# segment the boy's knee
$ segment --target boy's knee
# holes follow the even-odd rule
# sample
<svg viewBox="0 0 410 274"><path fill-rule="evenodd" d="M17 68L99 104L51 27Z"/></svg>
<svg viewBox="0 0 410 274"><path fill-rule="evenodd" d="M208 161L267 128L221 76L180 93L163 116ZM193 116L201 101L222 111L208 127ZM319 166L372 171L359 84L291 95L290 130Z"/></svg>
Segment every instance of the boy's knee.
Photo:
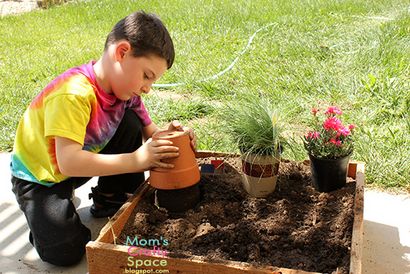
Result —
<svg viewBox="0 0 410 274"><path fill-rule="evenodd" d="M83 232L79 235L73 239L69 241L64 241L59 243L55 243L48 246L40 247L36 246L39 255L42 260L51 264L59 266L70 266L76 264L80 262L85 253L85 246L90 239L91 241L91 233L89 229L85 228Z"/></svg>

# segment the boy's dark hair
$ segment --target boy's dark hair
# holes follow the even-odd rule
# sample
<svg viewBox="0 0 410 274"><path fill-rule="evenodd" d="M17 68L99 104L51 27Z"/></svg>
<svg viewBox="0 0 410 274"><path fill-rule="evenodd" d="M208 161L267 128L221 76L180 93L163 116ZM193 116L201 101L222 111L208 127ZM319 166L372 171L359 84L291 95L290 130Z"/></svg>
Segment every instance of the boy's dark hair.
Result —
<svg viewBox="0 0 410 274"><path fill-rule="evenodd" d="M137 57L151 54L155 54L167 61L168 70L173 64L175 55L173 43L168 31L159 18L153 14L148 14L142 11L137 11L120 20L114 27L107 37L104 49L105 50L112 44L121 40L126 40L131 44L133 56Z"/></svg>

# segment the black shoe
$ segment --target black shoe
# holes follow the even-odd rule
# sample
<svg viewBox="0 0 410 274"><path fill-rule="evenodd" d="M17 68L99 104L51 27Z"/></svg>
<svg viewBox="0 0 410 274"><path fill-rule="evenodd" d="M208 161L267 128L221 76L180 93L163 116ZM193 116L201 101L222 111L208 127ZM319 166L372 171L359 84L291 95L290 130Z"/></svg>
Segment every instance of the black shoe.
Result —
<svg viewBox="0 0 410 274"><path fill-rule="evenodd" d="M98 218L109 217L113 216L118 210L121 207L97 207L94 203L90 208L90 212L94 218Z"/></svg>
<svg viewBox="0 0 410 274"><path fill-rule="evenodd" d="M29 232L29 242L30 242L32 246L34 246L33 237L31 232Z"/></svg>
<svg viewBox="0 0 410 274"><path fill-rule="evenodd" d="M107 196L102 194L98 189L98 187L92 187L91 189L92 193L89 194L89 199L93 198L94 203L90 208L90 212L95 218L110 217L114 215L118 210L127 200L129 196L125 193L116 193L111 196Z"/></svg>

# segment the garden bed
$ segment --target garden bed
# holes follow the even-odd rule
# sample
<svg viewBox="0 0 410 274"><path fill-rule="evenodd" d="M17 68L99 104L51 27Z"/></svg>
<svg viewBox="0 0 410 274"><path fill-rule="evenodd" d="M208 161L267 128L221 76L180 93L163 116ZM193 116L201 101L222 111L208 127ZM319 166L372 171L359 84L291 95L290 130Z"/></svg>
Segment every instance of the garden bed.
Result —
<svg viewBox="0 0 410 274"><path fill-rule="evenodd" d="M107 269L112 273L138 273L135 269L162 269L174 273L323 273L338 271L342 273L360 273L361 243L363 216L363 189L364 177L362 164L353 163L349 164L349 183L342 189L329 193L317 193L311 185L308 163L285 161L281 163L277 190L265 199L249 197L242 188L239 174L240 166L238 158L214 153L198 153L199 163L205 163L216 157L225 160L224 168L212 174L202 174L200 185L204 197L198 206L184 214L173 215L153 206L151 200L153 190L146 185L123 207L103 229L97 240L87 245L87 257L90 273L100 273ZM165 266L152 265L155 259L164 261ZM166 252L141 252L154 249ZM155 248L148 243L151 240L157 243ZM145 266L137 265L144 261Z"/></svg>

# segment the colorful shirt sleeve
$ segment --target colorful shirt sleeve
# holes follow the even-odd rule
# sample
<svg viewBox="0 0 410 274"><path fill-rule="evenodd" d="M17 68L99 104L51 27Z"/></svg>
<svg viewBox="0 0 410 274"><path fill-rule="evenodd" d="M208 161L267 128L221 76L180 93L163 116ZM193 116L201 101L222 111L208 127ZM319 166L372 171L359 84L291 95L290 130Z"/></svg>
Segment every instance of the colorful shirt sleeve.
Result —
<svg viewBox="0 0 410 274"><path fill-rule="evenodd" d="M84 146L84 141L86 132L86 128L90 118L91 108L88 101L83 97L71 94L57 94L56 96L52 96L45 101L44 137L57 136L70 139Z"/></svg>
<svg viewBox="0 0 410 274"><path fill-rule="evenodd" d="M61 173L58 166L55 147L55 136L67 138L83 145L87 131L87 126L89 123L92 106L96 101L95 93L87 78L80 74L70 71L63 74L44 89L36 98L25 112L19 123L14 144L12 158L11 169L13 176L29 181L39 183L43 185L50 186L54 183L63 181L69 177Z"/></svg>
<svg viewBox="0 0 410 274"><path fill-rule="evenodd" d="M137 115L140 119L143 125L146 126L150 125L152 122L152 121L146 108L141 98L142 97L134 97L131 102L131 107L130 107Z"/></svg>

